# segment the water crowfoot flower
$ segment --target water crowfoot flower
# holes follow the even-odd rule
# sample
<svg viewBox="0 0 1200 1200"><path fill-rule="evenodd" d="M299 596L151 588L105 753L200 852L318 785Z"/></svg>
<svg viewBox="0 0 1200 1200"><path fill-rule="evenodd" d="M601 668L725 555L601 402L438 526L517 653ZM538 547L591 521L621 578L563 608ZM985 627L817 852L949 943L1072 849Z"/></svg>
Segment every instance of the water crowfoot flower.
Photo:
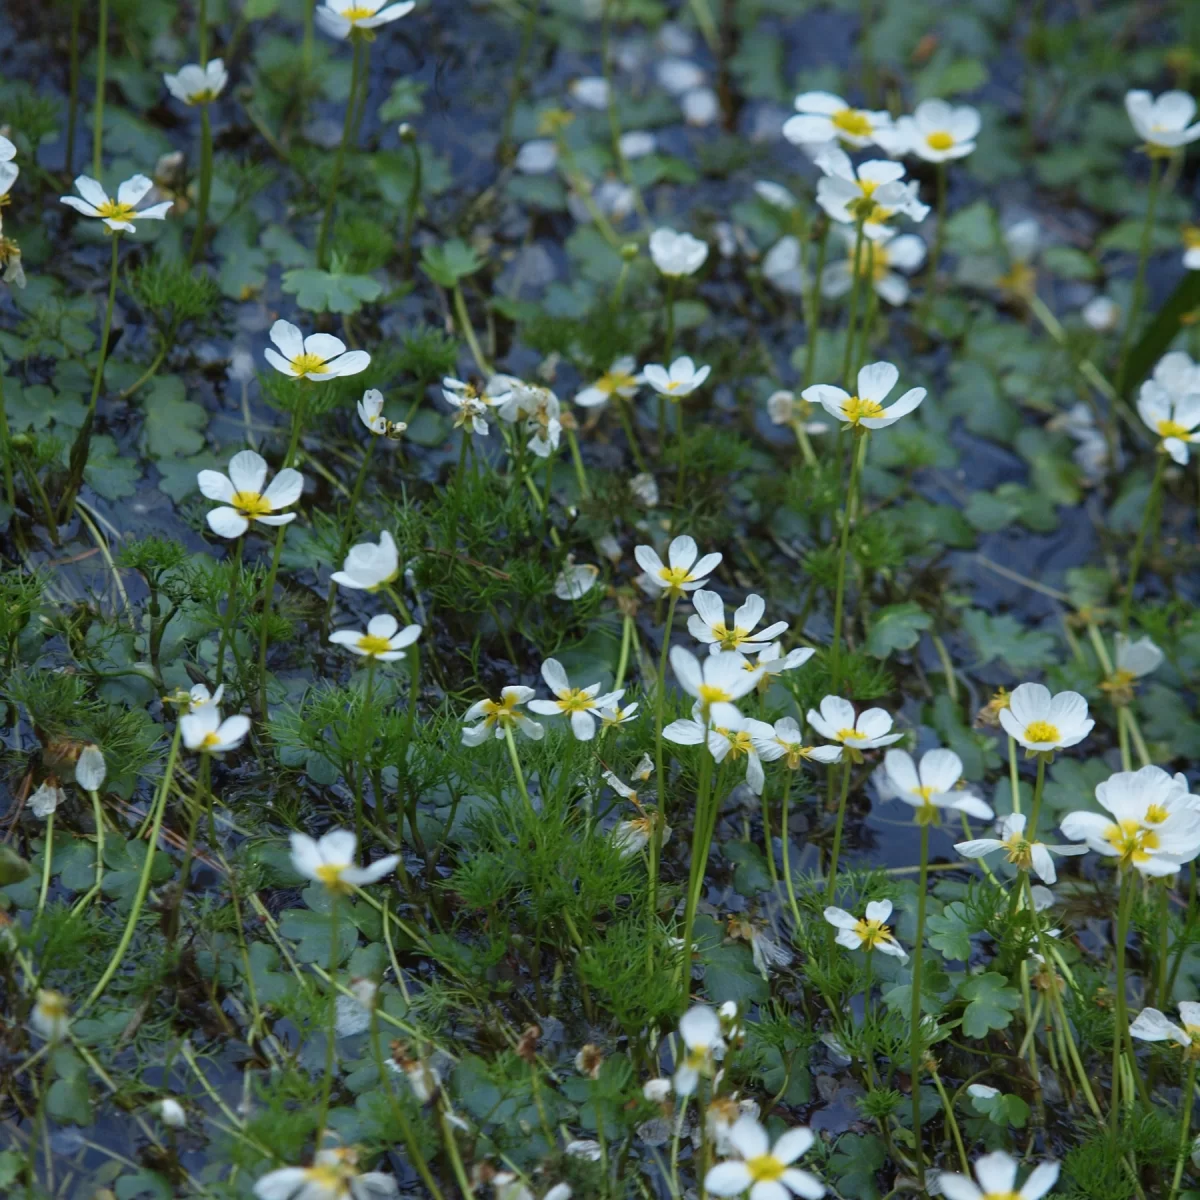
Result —
<svg viewBox="0 0 1200 1200"><path fill-rule="evenodd" d="M889 798L898 798L916 809L915 819L920 824L937 824L939 820L938 810L944 808L963 812L981 819L990 819L995 815L990 806L980 798L956 788L964 765L958 755L947 749L933 749L923 755L918 766L906 751L890 749L885 756L880 782L882 791Z"/></svg>
<svg viewBox="0 0 1200 1200"><path fill-rule="evenodd" d="M462 743L467 746L478 746L491 736L501 740L509 728L516 728L532 740L541 740L546 732L543 726L516 709L534 697L534 689L523 686L510 685L503 688L500 701L485 699L472 704L462 719L467 723L483 718L482 722L472 727L463 728Z"/></svg>
<svg viewBox="0 0 1200 1200"><path fill-rule="evenodd" d="M810 1149L815 1137L809 1129L801 1127L788 1130L771 1146L765 1129L752 1117L741 1117L729 1132L730 1145L741 1158L728 1160L710 1168L705 1178L705 1188L711 1194L722 1197L738 1196L748 1191L750 1200L787 1200L790 1194L809 1200L821 1200L827 1189L814 1175L791 1165Z"/></svg>
<svg viewBox="0 0 1200 1200"><path fill-rule="evenodd" d="M668 548L668 565L664 565L655 550L646 544L635 547L635 559L645 574L645 581L652 592L664 592L669 596L681 597L704 586L708 576L716 569L723 557L719 551L699 557L696 542L690 536L682 535L673 539Z"/></svg>
<svg viewBox="0 0 1200 1200"><path fill-rule="evenodd" d="M1036 1167L1019 1190L1015 1187L1018 1168L1018 1162L1004 1151L995 1151L975 1161L974 1170L978 1183L964 1175L942 1171L938 1176L938 1184L945 1200L1039 1200L1055 1186L1061 1166L1056 1162L1045 1162Z"/></svg>
<svg viewBox="0 0 1200 1200"><path fill-rule="evenodd" d="M353 546L346 556L342 570L332 573L331 580L346 588L376 592L392 582L399 576L399 563L397 547L391 534L383 530L378 544L367 542Z"/></svg>
<svg viewBox="0 0 1200 1200"><path fill-rule="evenodd" d="M314 11L316 22L324 32L337 39L344 40L354 33L369 31L403 17L414 9L416 0L409 0L384 6L384 0L325 0Z"/></svg>
<svg viewBox="0 0 1200 1200"><path fill-rule="evenodd" d="M1115 639L1114 669L1112 675L1100 683L1101 689L1107 691L1115 705L1129 704L1132 700L1134 688L1137 680L1156 671L1165 658L1164 653L1150 638L1144 637L1132 642L1124 633L1117 632Z"/></svg>
<svg viewBox="0 0 1200 1200"><path fill-rule="evenodd" d="M543 679L555 696L554 700L531 700L528 706L531 711L546 716L569 716L573 733L579 741L591 741L595 735L596 721L602 710L615 704L624 695L624 690L599 695L600 684L596 683L584 689L572 687L562 665L554 658L544 661L542 668Z"/></svg>
<svg viewBox="0 0 1200 1200"><path fill-rule="evenodd" d="M1140 389L1137 410L1143 421L1160 439L1159 448L1179 465L1186 465L1189 460L1189 446L1200 443L1200 394L1193 393L1175 398L1162 386L1151 380L1144 383Z"/></svg>
<svg viewBox="0 0 1200 1200"><path fill-rule="evenodd" d="M399 1194L397 1184L391 1176L380 1172L358 1173L356 1152L346 1148L327 1148L316 1152L312 1168L289 1167L278 1169L258 1179L254 1186L254 1195L260 1200L386 1200Z"/></svg>
<svg viewBox="0 0 1200 1200"><path fill-rule="evenodd" d="M367 369L371 360L367 351L348 350L341 340L329 334L317 333L304 337L298 327L280 318L272 325L269 336L277 350L269 347L264 350L264 357L278 372L293 378L320 381L357 374Z"/></svg>
<svg viewBox="0 0 1200 1200"><path fill-rule="evenodd" d="M8 193L19 174L19 168L13 160L16 155L16 147L8 138L0 135L0 199Z"/></svg>
<svg viewBox="0 0 1200 1200"><path fill-rule="evenodd" d="M65 798L64 793L55 780L51 778L44 781L36 791L29 797L29 806L34 815L40 819L45 819L55 812Z"/></svg>
<svg viewBox="0 0 1200 1200"><path fill-rule="evenodd" d="M329 642L347 647L353 653L376 661L387 662L397 661L405 657L404 650L418 639L423 628L418 624L412 624L401 630L395 616L386 613L377 615L370 620L365 633L348 630L339 630L330 634Z"/></svg>
<svg viewBox="0 0 1200 1200"><path fill-rule="evenodd" d="M1046 754L1078 744L1089 734L1095 722L1088 717L1088 706L1083 696L1073 691L1064 691L1053 696L1045 686L1037 683L1023 683L1011 692L1008 706L1000 711L999 720L1002 728L1031 754Z"/></svg>
<svg viewBox="0 0 1200 1200"><path fill-rule="evenodd" d="M582 563L578 564L572 561L572 556L568 555L568 560L554 582L554 594L561 600L579 600L595 586L599 576L599 568L592 564Z"/></svg>
<svg viewBox="0 0 1200 1200"><path fill-rule="evenodd" d="M216 703L210 702L180 717L181 740L187 749L204 753L221 754L237 748L249 733L251 723L248 717L240 714L229 717L223 721Z"/></svg>
<svg viewBox="0 0 1200 1200"><path fill-rule="evenodd" d="M637 372L636 361L633 357L624 356L615 360L606 372L592 384L578 393L575 398L575 404L585 408L596 407L606 404L614 395L627 399L634 397L641 379Z"/></svg>
<svg viewBox="0 0 1200 1200"><path fill-rule="evenodd" d="M456 410L453 417L453 426L465 432L468 425L478 435L485 436L489 433L486 415L489 409L500 408L509 404L513 394L510 390L503 390L493 393L491 389L495 380L489 382L488 388L481 396L472 385L455 379L449 378L443 380L442 393L445 400Z"/></svg>
<svg viewBox="0 0 1200 1200"><path fill-rule="evenodd" d="M998 832L1000 837L971 839L955 844L955 849L966 858L977 859L999 850L1006 852L1007 861L1023 871L1033 871L1046 885L1055 883L1057 877L1052 855L1073 856L1087 853L1087 846L1069 845L1048 846L1040 842L1031 842L1024 838L1027 820L1024 814L1013 813L1003 819Z"/></svg>
<svg viewBox="0 0 1200 1200"><path fill-rule="evenodd" d="M708 255L708 244L687 233L679 233L672 229L664 227L654 230L649 240L649 251L654 264L664 276L677 278L694 274L704 263Z"/></svg>
<svg viewBox="0 0 1200 1200"><path fill-rule="evenodd" d="M783 136L792 144L815 146L839 140L854 148L862 149L875 140L878 133L891 127L892 119L886 111L878 111L855 109L840 97L827 92L815 91L798 94L793 102L798 114L791 117L783 124Z"/></svg>
<svg viewBox="0 0 1200 1200"><path fill-rule="evenodd" d="M895 236L891 230L883 230L883 236L865 242L861 250L859 274L863 280L869 281L877 296L897 308L906 302L910 294L909 282L893 267L910 275L921 266L926 256L925 243L917 236L910 234ZM845 229L838 229L847 243L847 257L826 267L821 276L821 294L832 299L839 297L851 291L854 279L854 235Z"/></svg>
<svg viewBox="0 0 1200 1200"><path fill-rule="evenodd" d="M277 512L300 500L304 482L302 475L293 468L283 468L264 490L268 467L266 461L253 450L238 452L231 460L228 476L217 471L205 470L198 473L197 480L200 491L206 498L222 502L227 506L214 509L207 514L207 523L214 533L226 538L237 538L246 532L252 520L264 525L281 526L294 520L297 514Z"/></svg>
<svg viewBox="0 0 1200 1200"><path fill-rule="evenodd" d="M928 162L941 163L967 156L974 151L981 124L979 111L971 106L954 106L941 99L932 98L921 102L910 116L901 116L890 130L881 132L876 141L889 153L897 156L912 154Z"/></svg>
<svg viewBox="0 0 1200 1200"><path fill-rule="evenodd" d="M333 830L316 840L302 833L290 833L291 857L292 863L297 872L305 877L321 883L332 891L345 892L377 881L393 871L399 862L399 856L388 855L365 867L357 867L354 863L357 840L352 832L345 830Z"/></svg>
<svg viewBox="0 0 1200 1200"><path fill-rule="evenodd" d="M80 753L76 766L75 778L78 785L86 791L98 791L105 781L107 769L103 753L95 743L86 745Z"/></svg>
<svg viewBox="0 0 1200 1200"><path fill-rule="evenodd" d="M1180 1017L1183 1023L1182 1028L1172 1022L1158 1009L1148 1007L1142 1010L1130 1025L1129 1030L1132 1037L1149 1042L1173 1041L1195 1056L1200 1048L1200 1002L1181 1001L1178 1006Z"/></svg>
<svg viewBox="0 0 1200 1200"><path fill-rule="evenodd" d="M204 104L215 100L227 85L228 73L221 58L209 59L205 66L194 64L184 65L177 74L164 74L163 78L168 91L177 99L188 105Z"/></svg>
<svg viewBox="0 0 1200 1200"><path fill-rule="evenodd" d="M842 746L811 746L805 744L800 728L794 718L786 717L775 722L773 727L759 721L752 733L759 756L764 762L774 761L785 757L788 769L797 770L803 761L816 761L826 763L840 762L842 755Z"/></svg>
<svg viewBox="0 0 1200 1200"><path fill-rule="evenodd" d="M697 700L699 709L706 714L713 704L730 704L752 691L761 673L745 670L745 661L740 654L730 651L718 651L701 661L683 646L673 646L670 655L671 666L682 689Z"/></svg>
<svg viewBox="0 0 1200 1200"><path fill-rule="evenodd" d="M110 198L97 180L81 174L74 180L75 186L81 197L63 196L60 201L86 216L100 219L112 231L135 231L135 221L145 219L164 220L172 205L171 201L162 202L140 210L136 207L154 187L152 180L139 173L120 185L115 199Z"/></svg>
<svg viewBox="0 0 1200 1200"><path fill-rule="evenodd" d="M675 1092L682 1097L694 1094L701 1075L711 1076L717 1062L724 1056L725 1044L721 1034L720 1019L714 1010L706 1006L695 1006L687 1011L680 1020L679 1031L686 1052L678 1058L673 1078Z"/></svg>
<svg viewBox="0 0 1200 1200"><path fill-rule="evenodd" d="M930 210L917 198L915 185L902 182L905 172L903 165L889 160L870 160L855 167L847 154L839 148L829 147L817 158L816 164L824 174L818 182L816 197L819 205L833 220L846 225L870 222L879 227L896 214L905 214L918 223L924 219Z"/></svg>
<svg viewBox="0 0 1200 1200"><path fill-rule="evenodd" d="M1150 153L1173 152L1200 138L1200 122L1190 123L1196 113L1196 102L1189 93L1176 90L1165 92L1156 98L1148 91L1138 89L1128 91L1125 96L1125 105L1127 113L1136 133L1145 140Z"/></svg>
<svg viewBox="0 0 1200 1200"><path fill-rule="evenodd" d="M717 593L700 589L693 594L692 602L697 611L688 619L688 631L699 641L709 645L711 653L734 650L750 653L763 650L777 637L787 629L786 621L776 622L757 632L754 630L765 613L765 603L759 595L751 594L735 612L732 627L725 624L724 602Z"/></svg>
<svg viewBox="0 0 1200 1200"><path fill-rule="evenodd" d="M821 404L829 414L848 426L864 429L878 429L888 427L918 407L926 397L926 389L917 387L909 390L887 408L883 408L883 402L896 385L900 374L892 363L881 361L863 366L857 375L857 395L851 396L838 386L823 384L814 385L804 390L801 397L812 402Z"/></svg>
<svg viewBox="0 0 1200 1200"><path fill-rule="evenodd" d="M49 1042L56 1042L66 1038L70 1024L68 1015L69 1005L67 997L58 991L43 989L39 989L30 1017L30 1023L36 1031Z"/></svg>
<svg viewBox="0 0 1200 1200"><path fill-rule="evenodd" d="M906 961L908 956L897 941L886 923L894 907L889 899L867 903L865 917L861 919L838 907L832 906L824 908L824 917L827 922L839 930L835 940L839 945L852 950L861 948L868 952L876 950Z"/></svg>
<svg viewBox="0 0 1200 1200"><path fill-rule="evenodd" d="M367 389L357 403L357 413L364 426L374 435L387 437L391 440L399 440L407 429L407 423L403 421L395 422L389 420L382 415L384 404L384 395L377 389Z"/></svg>
<svg viewBox="0 0 1200 1200"><path fill-rule="evenodd" d="M852 761L862 761L862 751L892 744L902 737L902 733L890 733L894 721L884 709L876 707L868 709L856 717L853 705L843 698L830 695L822 699L819 711L809 709L805 717L814 731L836 745L828 748L846 752ZM831 758L827 761L839 761Z"/></svg>
<svg viewBox="0 0 1200 1200"><path fill-rule="evenodd" d="M681 356L670 363L669 368L665 368L660 364L650 364L645 367L643 374L644 381L658 394L677 400L690 395L702 385L709 376L711 368L707 365L697 368L689 356Z"/></svg>

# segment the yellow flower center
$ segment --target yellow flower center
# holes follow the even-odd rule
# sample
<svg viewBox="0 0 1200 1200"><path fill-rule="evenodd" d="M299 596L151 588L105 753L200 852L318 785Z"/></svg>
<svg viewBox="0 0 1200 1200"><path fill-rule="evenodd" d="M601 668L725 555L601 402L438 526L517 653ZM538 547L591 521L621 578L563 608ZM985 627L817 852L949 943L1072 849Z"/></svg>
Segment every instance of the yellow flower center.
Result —
<svg viewBox="0 0 1200 1200"><path fill-rule="evenodd" d="M367 19L375 15L376 10L364 7L355 7L349 9L343 10L341 14L346 20L352 23Z"/></svg>
<svg viewBox="0 0 1200 1200"><path fill-rule="evenodd" d="M843 405L843 419L852 424L857 424L864 418L875 419L884 416L884 410L878 402L852 395Z"/></svg>
<svg viewBox="0 0 1200 1200"><path fill-rule="evenodd" d="M1200 248L1200 226L1192 225L1184 227L1182 234L1182 239L1186 249Z"/></svg>
<svg viewBox="0 0 1200 1200"><path fill-rule="evenodd" d="M892 940L889 926L877 919L860 919L854 927L854 931L862 940L863 946L867 949L873 949L879 942Z"/></svg>
<svg viewBox="0 0 1200 1200"><path fill-rule="evenodd" d="M808 761L811 757L811 747L795 743L788 743L776 737L775 741L785 749L786 753L785 760L788 768L794 770L798 769L802 761Z"/></svg>
<svg viewBox="0 0 1200 1200"><path fill-rule="evenodd" d="M1032 867L1032 844L1022 836L1013 833L1004 843L1007 861L1017 866L1019 870L1029 871Z"/></svg>
<svg viewBox="0 0 1200 1200"><path fill-rule="evenodd" d="M195 105L209 103L216 99L217 92L210 88L206 88L192 94L189 98L188 103Z"/></svg>
<svg viewBox="0 0 1200 1200"><path fill-rule="evenodd" d="M201 749L215 746L219 744L221 740L218 734L214 730L206 733L201 743Z"/></svg>
<svg viewBox="0 0 1200 1200"><path fill-rule="evenodd" d="M687 1066L698 1071L706 1068L709 1060L710 1049L708 1044L694 1046L689 1048L684 1061Z"/></svg>
<svg viewBox="0 0 1200 1200"><path fill-rule="evenodd" d="M606 728L622 723L625 718L626 710L620 707L616 707L612 709L610 715L602 716L602 726ZM636 799L636 794L632 799Z"/></svg>
<svg viewBox="0 0 1200 1200"><path fill-rule="evenodd" d="M750 637L750 631L742 627L729 628L722 623L717 623L710 627L712 632L723 650L735 650Z"/></svg>
<svg viewBox="0 0 1200 1200"><path fill-rule="evenodd" d="M341 876L344 869L342 864L323 863L316 868L317 878L327 887L336 889L342 887Z"/></svg>
<svg viewBox="0 0 1200 1200"><path fill-rule="evenodd" d="M339 1164L321 1164L306 1169L305 1178L312 1187L332 1194L338 1200L352 1195L349 1182L354 1176L354 1172L346 1166Z"/></svg>
<svg viewBox="0 0 1200 1200"><path fill-rule="evenodd" d="M513 724L516 716L515 710L516 699L506 698L499 701L486 700L484 704L485 724L490 725L498 724L502 727Z"/></svg>
<svg viewBox="0 0 1200 1200"><path fill-rule="evenodd" d="M40 1015L46 1019L59 1019L67 1015L68 1009L68 1004L64 994L54 991L43 991L38 994L37 1009Z"/></svg>
<svg viewBox="0 0 1200 1200"><path fill-rule="evenodd" d="M955 144L953 136L948 131L936 131L926 136L927 145L932 149L936 151L943 152L952 148Z"/></svg>
<svg viewBox="0 0 1200 1200"><path fill-rule="evenodd" d="M763 1181L776 1181L781 1178L786 1168L784 1164L770 1154L766 1154L752 1158L746 1161L746 1166L751 1178L755 1183Z"/></svg>
<svg viewBox="0 0 1200 1200"><path fill-rule="evenodd" d="M1186 439L1190 432L1185 426L1171 419L1165 419L1157 422L1157 431L1162 438L1175 438Z"/></svg>
<svg viewBox="0 0 1200 1200"><path fill-rule="evenodd" d="M290 364L298 375L320 375L328 372L325 362L319 355L308 352L303 352L292 359ZM349 19L349 14L345 14Z"/></svg>
<svg viewBox="0 0 1200 1200"><path fill-rule="evenodd" d="M719 730L730 742L729 758L734 759L749 755L754 748L750 734L744 731L734 732L725 729Z"/></svg>
<svg viewBox="0 0 1200 1200"><path fill-rule="evenodd" d="M392 650L390 639L381 636L366 634L357 640L357 647L369 655L378 655Z"/></svg>
<svg viewBox="0 0 1200 1200"><path fill-rule="evenodd" d="M984 1194L983 1200L1021 1200L1020 1192L1009 1191L1007 1192L990 1192Z"/></svg>
<svg viewBox="0 0 1200 1200"><path fill-rule="evenodd" d="M1164 806L1154 803L1147 808L1144 818L1144 823L1149 824L1159 824L1165 821L1169 814Z"/></svg>
<svg viewBox="0 0 1200 1200"><path fill-rule="evenodd" d="M595 385L596 389L606 395L610 396L615 392L623 388L628 388L636 386L634 378L626 372L608 372L601 376Z"/></svg>
<svg viewBox="0 0 1200 1200"><path fill-rule="evenodd" d="M698 697L705 709L714 703L731 701L732 697L724 688L702 682L698 690Z"/></svg>
<svg viewBox="0 0 1200 1200"><path fill-rule="evenodd" d="M840 742L845 742L849 739L856 739L862 737L855 728L844 728L837 731L835 735L836 740Z"/></svg>
<svg viewBox="0 0 1200 1200"><path fill-rule="evenodd" d="M1135 821L1128 820L1109 825L1104 832L1105 839L1118 852L1122 866L1141 864L1150 860L1151 852L1159 847L1158 835Z"/></svg>
<svg viewBox="0 0 1200 1200"><path fill-rule="evenodd" d="M272 506L265 496L257 492L239 491L233 495L231 502L232 507L245 517L250 518L266 515L272 513Z"/></svg>
<svg viewBox="0 0 1200 1200"><path fill-rule="evenodd" d="M571 713L585 711L594 706L595 699L581 689L573 688L568 691L566 696L555 700L559 707L564 713Z"/></svg>
<svg viewBox="0 0 1200 1200"><path fill-rule="evenodd" d="M868 116L861 111L849 108L844 108L831 115L831 122L840 132L852 137L869 137L872 132L871 122Z"/></svg>
<svg viewBox="0 0 1200 1200"><path fill-rule="evenodd" d="M1135 682L1136 676L1130 671L1119 667L1111 676L1100 684L1102 689L1114 692L1127 689Z"/></svg>
<svg viewBox="0 0 1200 1200"><path fill-rule="evenodd" d="M668 585L668 589L681 589L682 585L690 581L691 577L688 568L664 566L659 572L659 578Z"/></svg>
<svg viewBox="0 0 1200 1200"><path fill-rule="evenodd" d="M999 277L998 281L999 286L1019 296L1028 296L1033 292L1036 281L1036 270L1026 262L1014 262L1009 271Z"/></svg>
<svg viewBox="0 0 1200 1200"><path fill-rule="evenodd" d="M96 207L100 217L113 219L121 221L132 221L136 214L132 205L122 203L114 199L108 199Z"/></svg>
<svg viewBox="0 0 1200 1200"><path fill-rule="evenodd" d="M1026 741L1040 743L1054 743L1060 740L1061 734L1057 726L1047 721L1039 720L1027 724L1025 732Z"/></svg>

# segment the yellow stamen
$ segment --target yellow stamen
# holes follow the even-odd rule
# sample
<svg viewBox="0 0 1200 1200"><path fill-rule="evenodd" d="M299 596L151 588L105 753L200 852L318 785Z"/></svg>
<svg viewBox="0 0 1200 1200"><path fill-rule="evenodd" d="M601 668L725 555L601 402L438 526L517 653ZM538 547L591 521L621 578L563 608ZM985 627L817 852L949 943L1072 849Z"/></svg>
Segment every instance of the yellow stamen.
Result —
<svg viewBox="0 0 1200 1200"><path fill-rule="evenodd" d="M835 735L836 740L840 742L845 742L849 739L857 739L862 737L855 728L844 728L837 731Z"/></svg>
<svg viewBox="0 0 1200 1200"><path fill-rule="evenodd" d="M1200 226L1193 225L1185 226L1182 232L1182 239L1186 249L1200 248Z"/></svg>
<svg viewBox="0 0 1200 1200"><path fill-rule="evenodd" d="M232 507L242 515L248 518L254 518L272 513L272 506L265 496L257 492L245 491L237 491L233 496L231 502Z"/></svg>
<svg viewBox="0 0 1200 1200"><path fill-rule="evenodd" d="M201 748L212 747L220 744L221 740L216 731L211 731L206 733L201 743Z"/></svg>
<svg viewBox="0 0 1200 1200"><path fill-rule="evenodd" d="M291 366L297 375L319 375L328 373L328 369L323 359L318 355L307 351L298 355L291 360Z"/></svg>
<svg viewBox="0 0 1200 1200"><path fill-rule="evenodd" d="M343 10L340 15L348 21L352 23L367 19L375 15L377 10L364 7L355 7L349 9Z"/></svg>
<svg viewBox="0 0 1200 1200"><path fill-rule="evenodd" d="M926 136L926 141L929 148L939 152L943 152L951 149L954 145L954 138L949 132L943 131L936 131Z"/></svg>
<svg viewBox="0 0 1200 1200"><path fill-rule="evenodd" d="M688 568L664 566L659 572L659 578L672 589L682 589L682 585L692 580Z"/></svg>
<svg viewBox="0 0 1200 1200"><path fill-rule="evenodd" d="M1145 824L1159 824L1165 821L1169 814L1164 806L1155 803L1148 806L1144 818Z"/></svg>
<svg viewBox="0 0 1200 1200"><path fill-rule="evenodd" d="M108 199L96 207L100 217L114 219L120 221L132 221L136 214L132 205L122 203L114 199Z"/></svg>
<svg viewBox="0 0 1200 1200"><path fill-rule="evenodd" d="M704 706L707 707L714 703L731 701L732 698L728 692L718 686L702 683L698 690L698 697Z"/></svg>
<svg viewBox="0 0 1200 1200"><path fill-rule="evenodd" d="M587 694L583 689L568 689L566 696L557 699L556 703L564 713L571 713L585 711L594 706L595 698Z"/></svg>
<svg viewBox="0 0 1200 1200"><path fill-rule="evenodd" d="M1054 743L1060 740L1061 734L1057 726L1047 721L1038 720L1028 724L1025 731L1025 737L1028 742L1041 743Z"/></svg>
<svg viewBox="0 0 1200 1200"><path fill-rule="evenodd" d="M865 138L870 136L872 132L871 120L861 111L849 108L845 108L833 113L830 119L835 128L841 132L851 137Z"/></svg>
<svg viewBox="0 0 1200 1200"><path fill-rule="evenodd" d="M621 389L636 386L634 378L626 372L609 372L601 376L594 386L602 393L609 396Z"/></svg>
<svg viewBox="0 0 1200 1200"><path fill-rule="evenodd" d="M1141 864L1150 860L1151 852L1159 847L1159 840L1157 834L1141 826L1138 822L1129 820L1107 826L1104 834L1105 840L1118 852L1122 866Z"/></svg>
<svg viewBox="0 0 1200 1200"><path fill-rule="evenodd" d="M852 395L843 405L843 419L856 426L863 418L876 419L884 416L884 409L878 402Z"/></svg>
<svg viewBox="0 0 1200 1200"><path fill-rule="evenodd" d="M746 1167L752 1179L755 1183L763 1181L776 1181L781 1178L785 1170L785 1165L772 1155L766 1154L746 1160Z"/></svg>
<svg viewBox="0 0 1200 1200"><path fill-rule="evenodd" d="M343 865L325 863L318 866L315 873L320 881L328 887L333 888L341 888L341 875L344 869Z"/></svg>
<svg viewBox="0 0 1200 1200"><path fill-rule="evenodd" d="M717 623L710 627L722 650L735 650L750 637L750 631L742 627L729 628L722 623Z"/></svg>
<svg viewBox="0 0 1200 1200"><path fill-rule="evenodd" d="M1020 835L1012 834L1004 843L1007 861L1017 866L1019 870L1032 870L1032 844Z"/></svg>
<svg viewBox="0 0 1200 1200"><path fill-rule="evenodd" d="M1157 431L1162 438L1172 438L1187 439L1191 432L1183 425L1171 419L1157 421Z"/></svg>
<svg viewBox="0 0 1200 1200"><path fill-rule="evenodd" d="M356 644L358 648L368 655L378 655L390 651L392 647L390 639L381 636L366 634L357 640Z"/></svg>
<svg viewBox="0 0 1200 1200"><path fill-rule="evenodd" d="M892 940L889 926L877 919L859 919L854 928L854 932L862 939L863 949L874 949L879 942Z"/></svg>

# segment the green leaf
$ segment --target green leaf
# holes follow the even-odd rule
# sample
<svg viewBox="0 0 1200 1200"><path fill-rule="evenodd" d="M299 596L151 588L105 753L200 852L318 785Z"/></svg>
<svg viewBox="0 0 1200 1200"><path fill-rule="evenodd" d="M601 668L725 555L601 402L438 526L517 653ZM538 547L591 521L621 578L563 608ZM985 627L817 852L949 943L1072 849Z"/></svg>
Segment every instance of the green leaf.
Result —
<svg viewBox="0 0 1200 1200"><path fill-rule="evenodd" d="M848 1133L838 1139L835 1150L829 1161L829 1171L837 1181L837 1193L849 1200L877 1200L880 1194L875 1174L883 1167L888 1155L881 1138L874 1134L863 1135Z"/></svg>
<svg viewBox="0 0 1200 1200"><path fill-rule="evenodd" d="M438 284L451 289L463 278L470 276L482 268L483 263L472 248L461 239L453 238L441 245L425 246L422 255L421 269Z"/></svg>
<svg viewBox="0 0 1200 1200"><path fill-rule="evenodd" d="M91 438L88 460L84 474L86 482L103 498L114 501L133 495L136 491L136 485L141 476L141 469L136 459L129 455L122 455L114 439L106 435L96 435Z"/></svg>
<svg viewBox="0 0 1200 1200"><path fill-rule="evenodd" d="M971 953L971 935L973 931L966 905L957 901L946 905L941 915L931 915L926 919L929 932L929 942L946 960L968 961Z"/></svg>
<svg viewBox="0 0 1200 1200"><path fill-rule="evenodd" d="M141 438L141 448L149 457L157 459L193 455L201 451L205 446L204 432L209 417L201 404L186 399L183 381L175 376L162 376L153 380L144 400L145 418Z"/></svg>
<svg viewBox="0 0 1200 1200"><path fill-rule="evenodd" d="M998 659L1015 675L1020 676L1038 667L1042 668L1055 661L1055 638L1049 633L1024 628L1013 616L1006 614L994 616L980 609L968 609L963 616L963 627L971 638L977 655L975 666L981 666Z"/></svg>
<svg viewBox="0 0 1200 1200"><path fill-rule="evenodd" d="M283 913L280 920L280 930L283 935L298 942L295 953L296 958L301 962L327 964L330 958L330 945L331 923L328 915L305 909L290 909ZM337 955L339 964L348 958L358 941L358 930L350 916L344 910L338 913Z"/></svg>
<svg viewBox="0 0 1200 1200"><path fill-rule="evenodd" d="M21 882L30 878L31 874L31 865L6 844L0 844L0 887L4 887Z"/></svg>
<svg viewBox="0 0 1200 1200"><path fill-rule="evenodd" d="M873 622L867 638L867 651L876 658L885 659L894 651L911 649L916 645L922 632L932 626L934 620L913 601L887 606L880 611Z"/></svg>
<svg viewBox="0 0 1200 1200"><path fill-rule="evenodd" d="M963 1017L963 1030L970 1038L984 1038L991 1030L1004 1028L1011 1022L1013 1012L1021 1005L1021 997L1018 990L1009 986L1004 976L992 971L969 979L960 987L960 995L968 1001Z"/></svg>
<svg viewBox="0 0 1200 1200"><path fill-rule="evenodd" d="M281 283L283 291L295 295L298 307L313 312L327 311L346 314L357 312L364 303L372 302L382 294L382 285L368 275L338 274L313 268L296 268L284 272Z"/></svg>
<svg viewBox="0 0 1200 1200"><path fill-rule="evenodd" d="M410 117L420 113L423 109L422 95L428 86L423 82L405 77L393 82L389 97L380 106L378 112L381 122L392 123L405 121Z"/></svg>

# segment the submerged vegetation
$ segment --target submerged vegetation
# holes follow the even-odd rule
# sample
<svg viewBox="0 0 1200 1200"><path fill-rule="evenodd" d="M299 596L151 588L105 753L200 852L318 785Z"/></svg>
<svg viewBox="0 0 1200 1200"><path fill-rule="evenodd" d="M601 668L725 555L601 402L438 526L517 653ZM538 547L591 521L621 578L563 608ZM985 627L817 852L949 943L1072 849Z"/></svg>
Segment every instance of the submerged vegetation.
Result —
<svg viewBox="0 0 1200 1200"><path fill-rule="evenodd" d="M300 0L64 0L0 15L0 509L4 828L0 854L0 1194L16 1197L515 1200L658 1197L1178 1200L1200 1194L1200 1140L1192 1131L1200 1045L1198 485L1200 234L1192 225L1200 19L1190 4L862 3L497 0L479 6Z"/></svg>

